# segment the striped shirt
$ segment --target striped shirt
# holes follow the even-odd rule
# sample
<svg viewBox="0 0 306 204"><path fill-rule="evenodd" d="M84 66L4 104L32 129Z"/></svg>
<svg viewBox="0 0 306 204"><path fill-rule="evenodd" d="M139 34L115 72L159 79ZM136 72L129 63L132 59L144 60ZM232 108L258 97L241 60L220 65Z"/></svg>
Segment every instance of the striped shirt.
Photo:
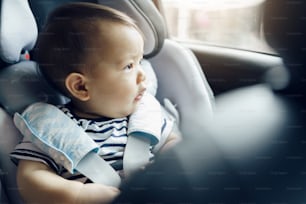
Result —
<svg viewBox="0 0 306 204"><path fill-rule="evenodd" d="M96 119L90 119L80 118L74 114L69 108L69 105L65 106L59 106L60 111L61 110L78 125L83 128L88 135L100 148L99 155L121 174L123 170L123 157L127 140L128 117L116 118L115 119L103 117ZM50 157L44 153L33 144L32 144L28 138L24 137L22 142L16 146L15 150L11 153L11 157L14 162L18 164L18 160L28 160L41 162L47 165L64 178L71 180L77 180L83 182L83 183L90 182L86 177L78 173L74 174L73 175L62 166L58 164ZM173 124L165 117L161 131L162 135L160 141L163 143L171 132ZM157 144L158 147L151 147L151 160L154 154L162 144Z"/></svg>

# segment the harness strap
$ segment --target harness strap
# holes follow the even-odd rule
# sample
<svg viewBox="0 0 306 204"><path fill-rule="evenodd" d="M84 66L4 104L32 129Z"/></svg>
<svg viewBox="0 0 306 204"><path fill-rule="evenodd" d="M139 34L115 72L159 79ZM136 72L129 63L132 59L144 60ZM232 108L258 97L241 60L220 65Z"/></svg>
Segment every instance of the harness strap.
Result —
<svg viewBox="0 0 306 204"><path fill-rule="evenodd" d="M111 186L115 187L119 187L121 182L121 179L117 172L102 158L97 154L93 152L89 152L78 164L76 167L76 170L87 177L88 178L93 182Z"/></svg>
<svg viewBox="0 0 306 204"><path fill-rule="evenodd" d="M141 132L137 133L136 133L129 135L125 150L123 162L125 176L129 176L130 175L137 170L138 170L143 167L147 164L149 163L150 155L150 141L148 137L144 137Z"/></svg>

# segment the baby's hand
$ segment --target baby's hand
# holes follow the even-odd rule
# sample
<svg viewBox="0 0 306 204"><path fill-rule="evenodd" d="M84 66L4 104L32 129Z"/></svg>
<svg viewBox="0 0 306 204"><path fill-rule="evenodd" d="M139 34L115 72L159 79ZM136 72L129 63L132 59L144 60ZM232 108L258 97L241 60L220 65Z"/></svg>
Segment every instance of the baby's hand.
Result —
<svg viewBox="0 0 306 204"><path fill-rule="evenodd" d="M89 184L84 184L83 186L80 190L79 194L75 203L79 204L88 203L95 203L104 204L111 203L117 195L118 196L120 192L119 189L116 188L111 186L101 185L103 184L87 183Z"/></svg>

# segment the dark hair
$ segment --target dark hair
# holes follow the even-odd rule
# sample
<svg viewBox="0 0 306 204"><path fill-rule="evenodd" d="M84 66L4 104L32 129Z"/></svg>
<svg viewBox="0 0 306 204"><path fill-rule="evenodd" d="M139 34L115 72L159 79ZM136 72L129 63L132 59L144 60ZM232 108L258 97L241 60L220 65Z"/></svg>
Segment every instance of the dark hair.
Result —
<svg viewBox="0 0 306 204"><path fill-rule="evenodd" d="M141 33L141 32L132 19L123 13L114 9L94 3L69 3L55 9L49 16L43 32L40 33L35 51L35 58L40 66L40 70L47 80L63 93L67 95L67 91L64 83L65 79L70 73L75 72L82 73L83 70L87 68L86 59L93 52L89 49L94 45L97 34L101 33L100 28L97 24L104 21L117 23L133 27Z"/></svg>

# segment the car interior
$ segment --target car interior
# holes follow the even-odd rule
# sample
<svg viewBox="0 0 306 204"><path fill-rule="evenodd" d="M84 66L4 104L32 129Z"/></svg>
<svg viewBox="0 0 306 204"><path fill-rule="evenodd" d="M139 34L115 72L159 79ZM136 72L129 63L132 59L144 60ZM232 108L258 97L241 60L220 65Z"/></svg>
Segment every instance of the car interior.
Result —
<svg viewBox="0 0 306 204"><path fill-rule="evenodd" d="M272 203L302 203L306 201L304 194L306 186L305 139L303 139L305 130L305 118L304 91L290 87L294 80L301 89L305 89L304 72L291 72L294 62L299 62L303 68L306 60L291 59L281 46L274 41L292 42L297 32L304 32L305 22L293 24L301 30L291 32L292 39L279 37L281 31L275 28L275 19L294 18L304 19L302 12L306 3L290 4L292 12L286 16L286 1L267 0L264 21L264 28L267 39L280 54L270 54L217 46L192 44L177 42L169 36L164 14L166 10L162 7L162 0L86 0L91 2L109 6L127 13L135 20L145 35L145 51L144 58L153 66L158 82L157 99L162 102L164 98L168 98L177 106L180 116L180 127L184 140L178 147L159 159L144 172L137 174L122 187L122 193L113 203ZM68 2L83 2L83 0L1 0L0 33L0 166L1 190L0 203L24 203L19 195L16 180L16 167L9 158L9 154L22 137L13 124L12 117L15 112L21 112L33 102L41 101L56 104L66 103L67 99L51 87L39 73L37 64L32 55L37 37L42 29L48 13L58 6ZM291 47L305 52L303 41L299 41ZM279 27L287 25L293 25L288 21L281 21ZM296 82L295 75L300 77ZM290 46L290 42L283 46Z"/></svg>

